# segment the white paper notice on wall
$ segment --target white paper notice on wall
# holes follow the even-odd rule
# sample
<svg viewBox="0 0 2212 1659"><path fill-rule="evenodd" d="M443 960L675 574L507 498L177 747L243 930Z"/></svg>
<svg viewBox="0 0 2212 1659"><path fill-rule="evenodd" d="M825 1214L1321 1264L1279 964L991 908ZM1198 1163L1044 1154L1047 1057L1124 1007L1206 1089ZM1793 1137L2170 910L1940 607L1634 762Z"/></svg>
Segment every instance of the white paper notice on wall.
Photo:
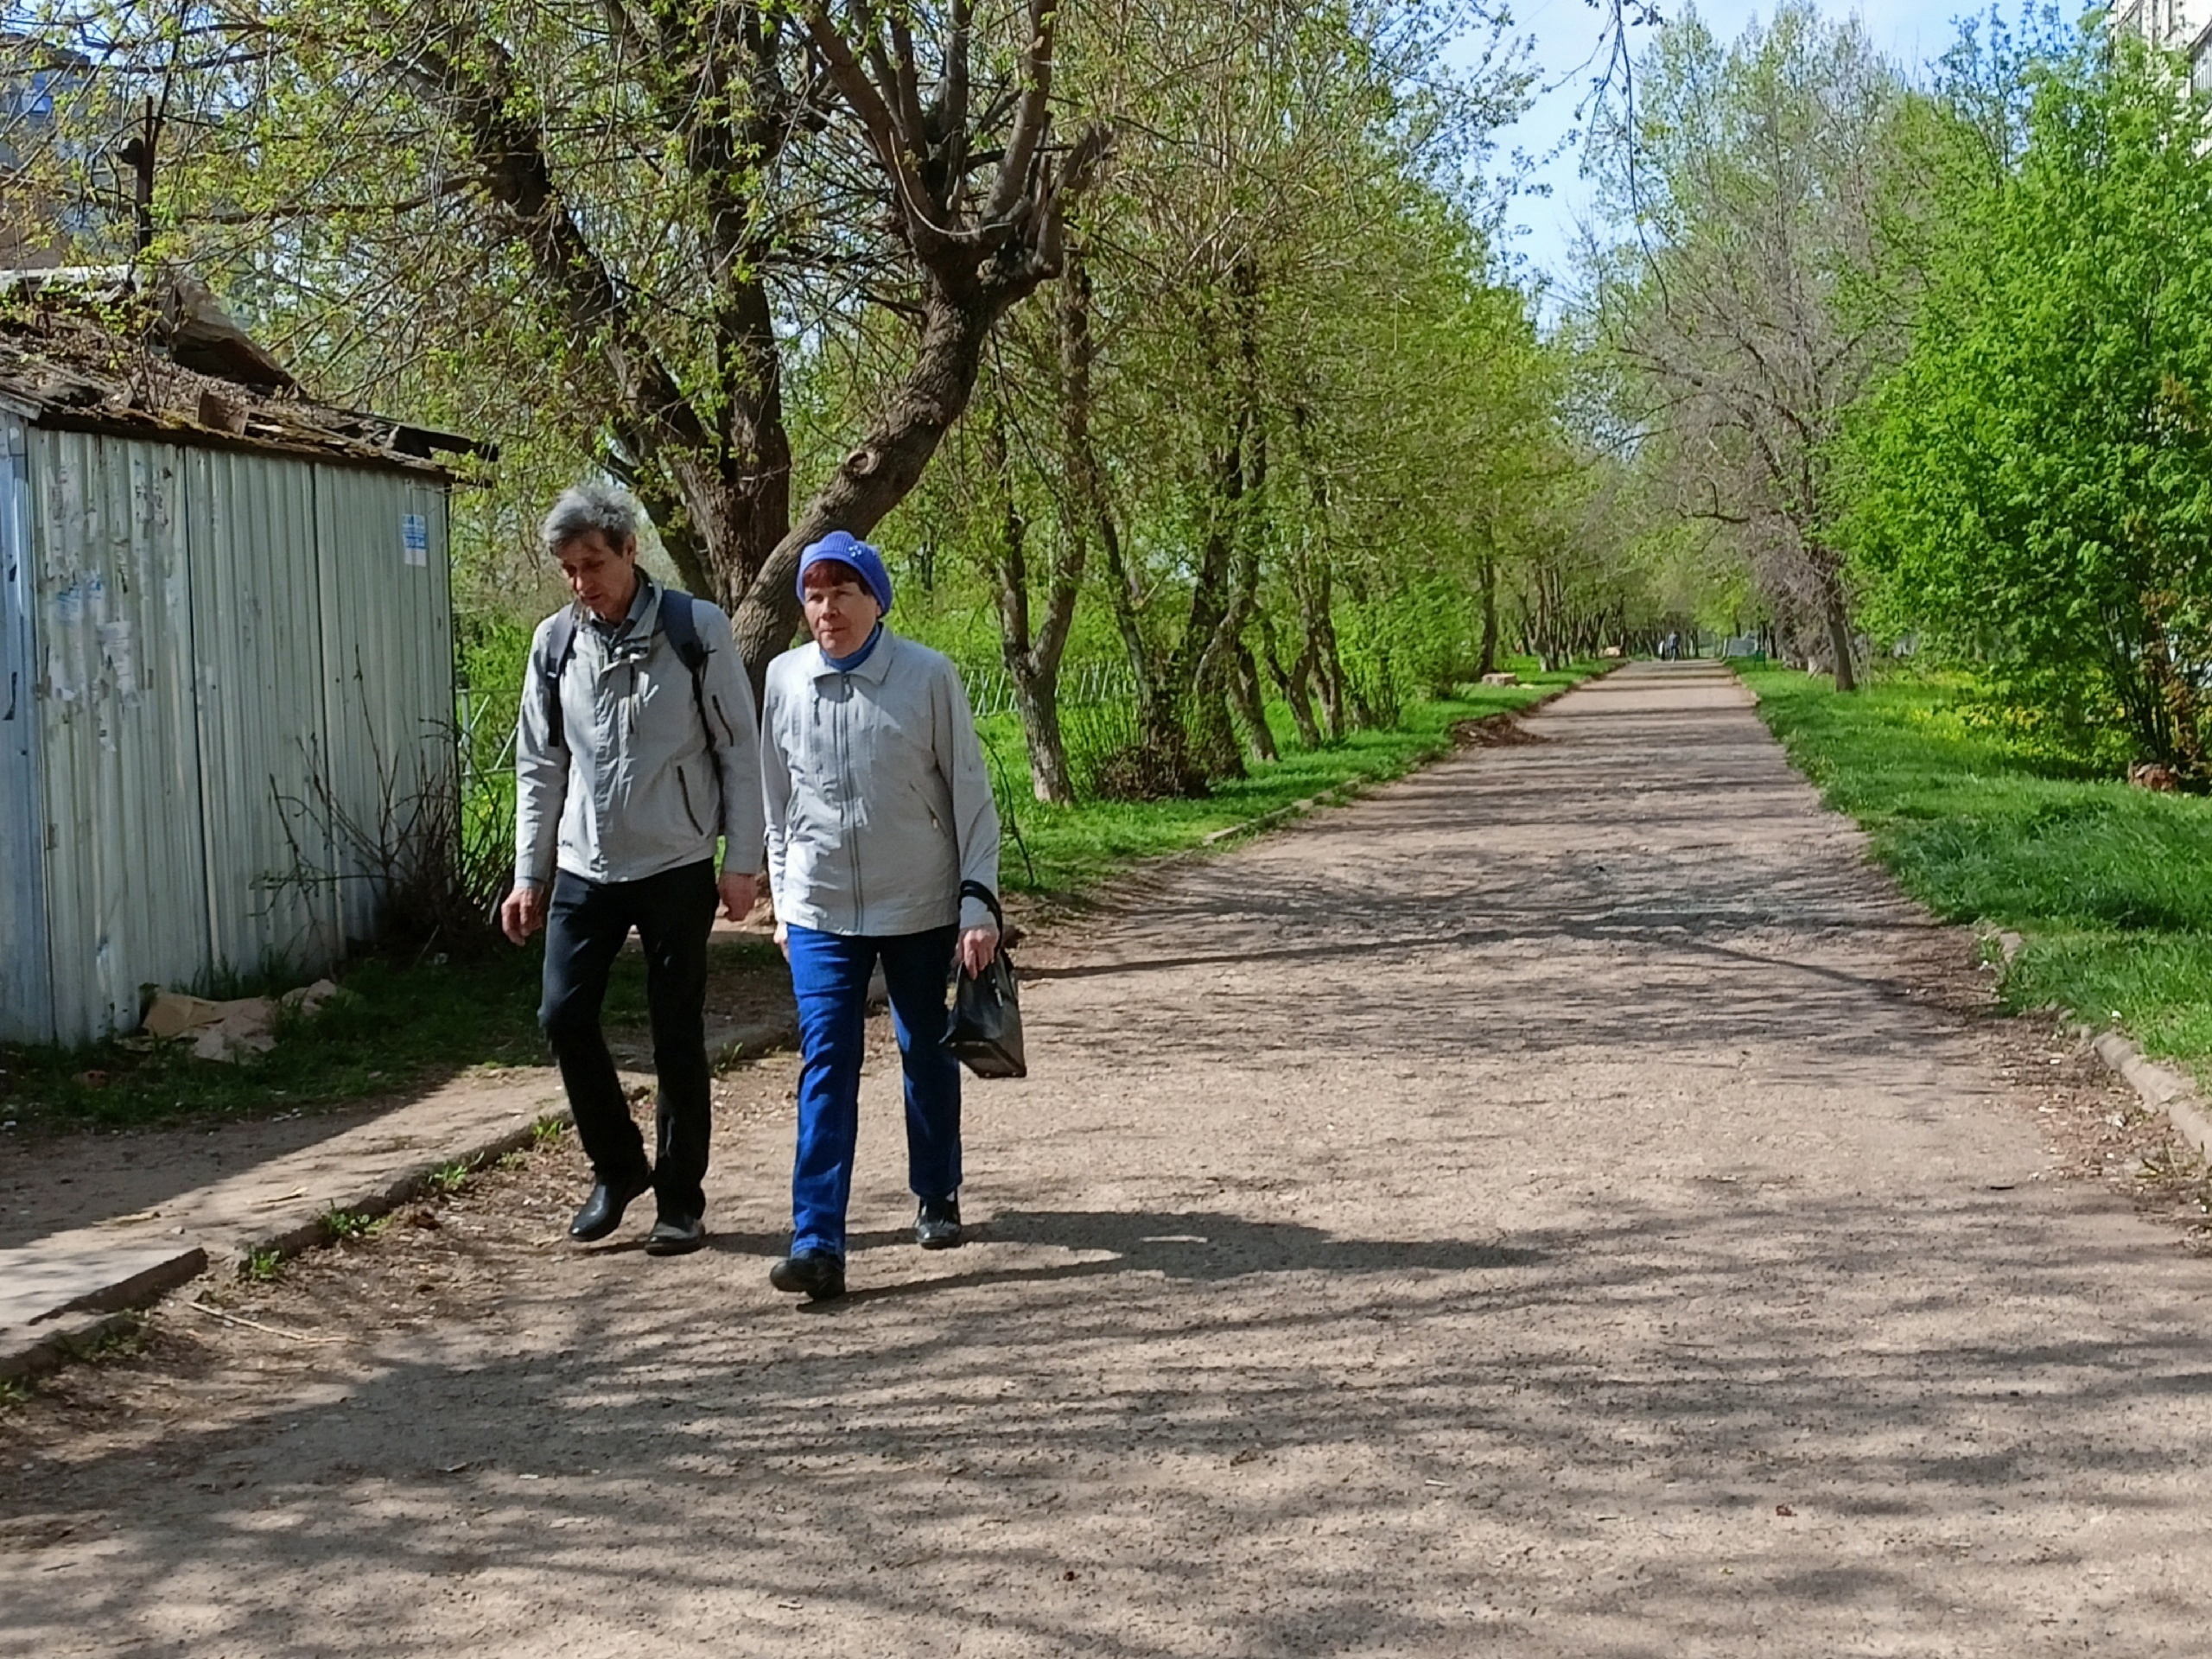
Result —
<svg viewBox="0 0 2212 1659"><path fill-rule="evenodd" d="M429 543L429 523L426 515L409 513L402 517L402 539L404 563L409 566L427 567Z"/></svg>

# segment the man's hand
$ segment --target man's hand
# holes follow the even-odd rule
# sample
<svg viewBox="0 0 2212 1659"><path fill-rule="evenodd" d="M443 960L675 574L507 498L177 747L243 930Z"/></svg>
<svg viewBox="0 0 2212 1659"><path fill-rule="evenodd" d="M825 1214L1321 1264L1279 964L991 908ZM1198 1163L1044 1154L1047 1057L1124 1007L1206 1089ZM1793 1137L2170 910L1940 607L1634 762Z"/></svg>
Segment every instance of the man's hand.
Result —
<svg viewBox="0 0 2212 1659"><path fill-rule="evenodd" d="M752 912L760 894L757 877L742 872L726 868L720 876L718 885L724 918L732 922L742 922Z"/></svg>
<svg viewBox="0 0 2212 1659"><path fill-rule="evenodd" d="M790 957L787 925L779 919L773 929L773 941L788 962Z"/></svg>
<svg viewBox="0 0 2212 1659"><path fill-rule="evenodd" d="M997 927L987 925L963 930L960 934L957 949L958 959L965 973L971 977L979 976L989 964L996 952L1001 936Z"/></svg>
<svg viewBox="0 0 2212 1659"><path fill-rule="evenodd" d="M546 890L542 887L515 888L502 903L499 918L502 931L513 944L520 945L545 926L547 905Z"/></svg>

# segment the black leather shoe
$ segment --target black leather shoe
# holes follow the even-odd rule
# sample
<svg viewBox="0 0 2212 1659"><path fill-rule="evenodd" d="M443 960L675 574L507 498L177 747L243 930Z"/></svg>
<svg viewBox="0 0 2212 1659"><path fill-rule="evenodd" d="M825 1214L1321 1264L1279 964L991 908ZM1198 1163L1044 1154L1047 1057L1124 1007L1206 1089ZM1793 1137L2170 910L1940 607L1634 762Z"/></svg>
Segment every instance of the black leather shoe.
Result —
<svg viewBox="0 0 2212 1659"><path fill-rule="evenodd" d="M690 1253L701 1248L706 1237L702 1217L663 1216L658 1218L648 1236L645 1249L648 1254L657 1255L673 1255Z"/></svg>
<svg viewBox="0 0 2212 1659"><path fill-rule="evenodd" d="M641 1172L629 1180L615 1185L601 1179L594 1187L585 1204L576 1211L569 1228L570 1237L579 1242L592 1243L606 1237L618 1227L630 1202L652 1186L651 1173Z"/></svg>
<svg viewBox="0 0 2212 1659"><path fill-rule="evenodd" d="M942 1249L959 1247L965 1240L957 1201L956 1198L939 1200L922 1200L919 1205L914 1231L917 1243L923 1249Z"/></svg>
<svg viewBox="0 0 2212 1659"><path fill-rule="evenodd" d="M789 1256L776 1262L770 1271L771 1284L780 1292L806 1295L810 1300L824 1300L842 1296L845 1290L844 1262L842 1257L814 1252Z"/></svg>

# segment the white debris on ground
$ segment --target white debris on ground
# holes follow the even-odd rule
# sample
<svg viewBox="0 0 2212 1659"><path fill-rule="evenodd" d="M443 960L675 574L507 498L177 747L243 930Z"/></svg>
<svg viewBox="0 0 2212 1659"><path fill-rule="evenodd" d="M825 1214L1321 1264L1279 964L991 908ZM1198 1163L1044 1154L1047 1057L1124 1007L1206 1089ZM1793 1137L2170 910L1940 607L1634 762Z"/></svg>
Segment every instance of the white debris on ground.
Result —
<svg viewBox="0 0 2212 1659"><path fill-rule="evenodd" d="M280 1009L310 1017L331 1000L344 994L334 982L325 978L273 998L263 997L218 1001L176 992L157 991L147 1008L142 1028L145 1036L164 1042L190 1039L195 1058L232 1063L247 1054L266 1052L275 1046L274 1029Z"/></svg>

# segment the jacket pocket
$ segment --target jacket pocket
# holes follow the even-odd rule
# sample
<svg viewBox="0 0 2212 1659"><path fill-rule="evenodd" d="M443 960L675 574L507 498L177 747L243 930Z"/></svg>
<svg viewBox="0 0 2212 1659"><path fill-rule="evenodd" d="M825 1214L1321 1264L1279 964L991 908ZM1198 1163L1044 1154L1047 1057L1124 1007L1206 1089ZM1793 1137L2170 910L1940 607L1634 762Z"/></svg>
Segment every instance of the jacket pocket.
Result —
<svg viewBox="0 0 2212 1659"><path fill-rule="evenodd" d="M944 825L930 798L929 792L923 785L910 779L907 783L907 787L917 804L926 817L932 831L941 836L946 833Z"/></svg>
<svg viewBox="0 0 2212 1659"><path fill-rule="evenodd" d="M685 813L695 834L704 836L707 832L697 816L689 785L686 768L680 762L676 769L679 789Z"/></svg>

